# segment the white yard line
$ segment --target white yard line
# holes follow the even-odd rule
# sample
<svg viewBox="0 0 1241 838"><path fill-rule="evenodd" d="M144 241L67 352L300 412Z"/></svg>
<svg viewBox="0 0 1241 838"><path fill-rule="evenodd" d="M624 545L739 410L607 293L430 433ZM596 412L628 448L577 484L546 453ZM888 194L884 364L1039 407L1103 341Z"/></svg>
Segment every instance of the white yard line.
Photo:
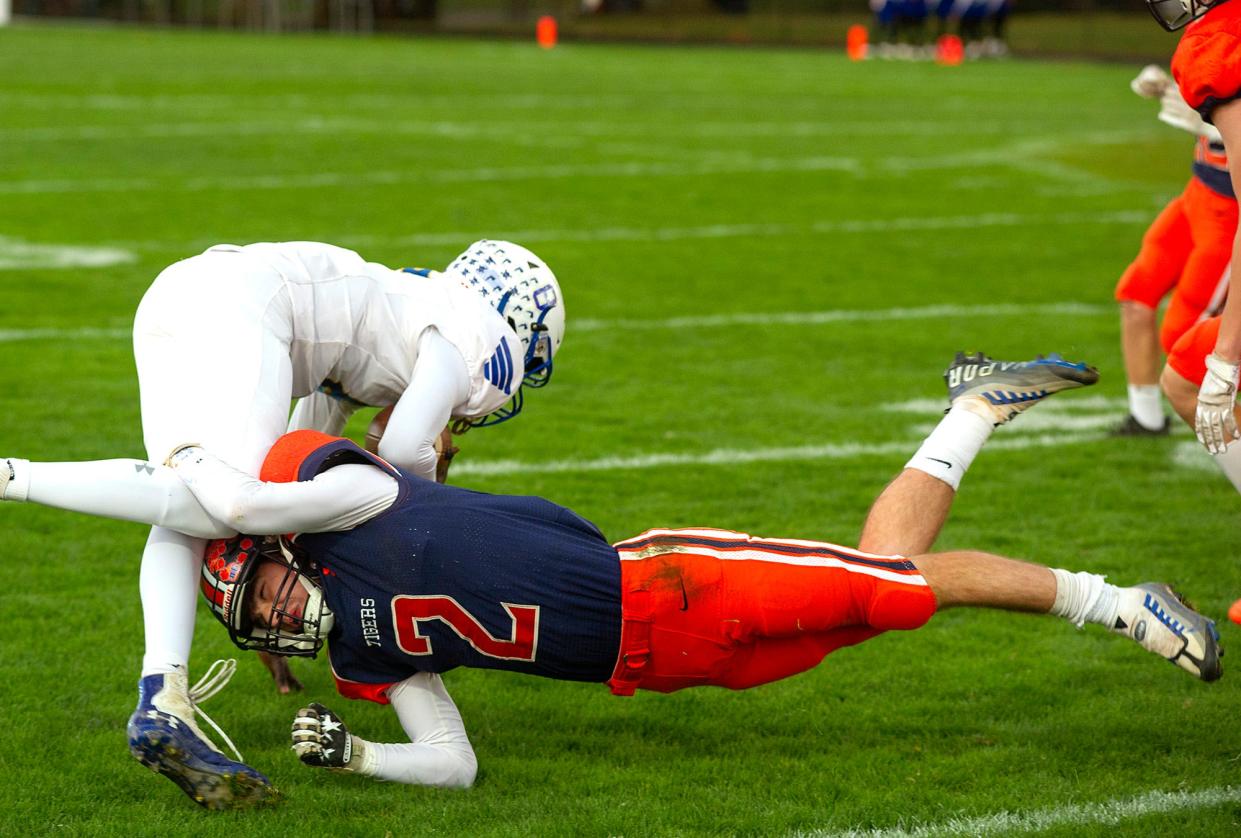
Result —
<svg viewBox="0 0 1241 838"><path fill-rule="evenodd" d="M311 174L274 175L218 175L182 178L108 178L0 181L0 194L46 194L153 191L185 193L218 190L237 190L241 191L397 185L416 183L489 183L526 180L536 181L599 177L627 178L676 177L767 172L816 172L835 171L862 175L861 165L856 158L818 156L801 158L760 158L743 161L692 164L626 161L607 161L571 164L450 169L409 169L386 171L323 172Z"/></svg>
<svg viewBox="0 0 1241 838"><path fill-rule="evenodd" d="M0 270L84 267L103 267L135 261L137 257L130 251L113 246L85 246L54 244L35 244L0 235Z"/></svg>
<svg viewBox="0 0 1241 838"><path fill-rule="evenodd" d="M1109 800L1095 803L1069 804L1024 812L1003 812L971 818L953 818L939 823L914 825L887 829L860 829L841 831L817 831L792 833L799 838L950 838L954 836L1001 836L1036 833L1054 828L1093 825L1115 826L1148 816L1204 809L1241 803L1241 788L1224 786L1194 791L1151 791L1135 797Z"/></svg>
<svg viewBox="0 0 1241 838"><path fill-rule="evenodd" d="M510 230L428 232L401 236L341 233L332 240L353 248L396 247L459 247L483 237L528 243L565 242L661 242L706 239L751 238L817 235L849 235L1035 226L1042 225L1070 226L1093 225L1147 225L1154 213L1140 210L1121 210L1108 212L1031 215L1012 213L986 213L974 215L825 220L800 223L749 223L670 227L537 228ZM200 250L217 243L217 238L192 242L168 242L141 240L112 243L118 246L159 252Z"/></svg>
<svg viewBox="0 0 1241 838"><path fill-rule="evenodd" d="M131 123L100 125L62 124L0 129L0 140L27 141L65 141L154 138L328 134L394 134L457 138L509 143L514 139L511 133L498 133L494 126L469 121L368 119L333 116L319 116L303 113L285 120ZM594 122L542 120L530 134L530 144L567 137L581 144L588 139L627 138L638 140L665 136L714 138L725 137L781 137L869 136L878 131L906 136L943 136L947 126L942 123L890 125L873 122L814 122L698 123L688 126L666 123ZM989 135L1008 136L1033 129L1031 123L972 126L970 136ZM646 154L650 149L634 146Z"/></svg>
<svg viewBox="0 0 1241 838"><path fill-rule="evenodd" d="M660 453L621 457L613 456L591 459L576 459L533 461L504 460L476 463L463 462L453 468L454 475L473 476L494 476L514 474L554 473L578 473L623 470L640 470L673 466L732 465L760 462L838 460L862 457L913 454L917 447L917 441L892 441L880 443L851 443L752 449L719 449L698 453ZM1102 433L1055 433L1053 434L1017 436L1011 439L996 439L988 444L988 449L1017 450L1058 446L1100 440L1107 436Z"/></svg>
<svg viewBox="0 0 1241 838"><path fill-rule="evenodd" d="M0 329L0 343L41 340L70 341L88 339L103 339L107 340L130 339L133 331L127 328L82 328L72 329L50 328L35 328L33 329Z"/></svg>
<svg viewBox="0 0 1241 838"><path fill-rule="evenodd" d="M914 320L944 320L965 318L1075 316L1092 316L1111 313L1114 307L1070 302L1046 304L945 305L880 309L858 309L786 312L761 312L692 316L643 320L606 320L585 318L571 322L569 328L574 332L587 332L640 329L644 330L783 325L807 325Z"/></svg>
<svg viewBox="0 0 1241 838"><path fill-rule="evenodd" d="M865 310L839 310L712 315L629 321L625 320L581 319L572 322L570 329L572 334L640 329L722 328L740 326L773 325L813 325L901 320L988 317L1092 316L1112 313L1112 307L1074 303L1057 304L960 306L954 305ZM85 327L68 329L48 328L22 329L0 329L0 342L38 340L130 338L130 329Z"/></svg>
<svg viewBox="0 0 1241 838"><path fill-rule="evenodd" d="M1178 467L1223 477L1221 470L1212 457L1196 439L1192 439L1178 443L1173 449L1170 458L1172 464ZM1173 421L1189 432L1188 428L1175 419Z"/></svg>
<svg viewBox="0 0 1241 838"><path fill-rule="evenodd" d="M565 229L545 229L439 232L403 236L339 235L337 241L352 248L460 246L484 237L531 243L562 242L657 242L759 237L873 234L1047 225L1120 224L1144 225L1149 222L1150 212L1125 210L1099 213L1063 213L1047 215L1025 215L1013 213L991 213L958 216L828 220L797 224L722 224L687 227L616 227ZM146 240L107 242L92 246L37 244L0 236L0 270L47 267L98 266L134 261L132 250L193 253L220 242L216 239L185 242ZM991 307L1000 316L1030 309L1014 304ZM590 328L591 320L575 321L573 328ZM1059 313L1074 313L1070 302ZM1076 313L1088 313L1089 306L1078 306ZM950 312L951 306L940 310Z"/></svg>

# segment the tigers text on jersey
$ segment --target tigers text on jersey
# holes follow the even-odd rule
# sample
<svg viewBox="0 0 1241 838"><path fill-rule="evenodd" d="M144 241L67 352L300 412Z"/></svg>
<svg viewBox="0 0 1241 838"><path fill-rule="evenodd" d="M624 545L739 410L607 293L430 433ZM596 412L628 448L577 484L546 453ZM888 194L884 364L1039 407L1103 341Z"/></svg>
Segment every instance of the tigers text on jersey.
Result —
<svg viewBox="0 0 1241 838"><path fill-rule="evenodd" d="M520 375L507 382L485 373L484 366L499 352L522 357L520 343L507 322L476 293L433 271L425 275L394 270L365 260L351 250L311 241L214 246L201 255L173 265L158 278L147 296L177 300L196 317L219 318L229 313L237 323L255 319L286 343L292 363L292 396L299 399L323 387L329 394L363 405L383 406L395 403L408 386L417 354L418 339L427 328L435 327L463 355L470 378L470 394L461 415L483 416L504 404L520 383Z"/></svg>
<svg viewBox="0 0 1241 838"><path fill-rule="evenodd" d="M620 562L616 551L594 525L567 509L535 497L487 495L416 478L361 453L352 442L342 440L315 448L299 463L296 474L275 475L265 466L264 479L307 479L345 459L366 459L389 469L401 487L391 508L350 531L298 535L297 542L319 563L325 600L336 618L329 640L330 661L342 695L384 701L383 690L419 671L442 672L461 666L510 670L564 680L606 682L612 674L618 657L621 626Z"/></svg>

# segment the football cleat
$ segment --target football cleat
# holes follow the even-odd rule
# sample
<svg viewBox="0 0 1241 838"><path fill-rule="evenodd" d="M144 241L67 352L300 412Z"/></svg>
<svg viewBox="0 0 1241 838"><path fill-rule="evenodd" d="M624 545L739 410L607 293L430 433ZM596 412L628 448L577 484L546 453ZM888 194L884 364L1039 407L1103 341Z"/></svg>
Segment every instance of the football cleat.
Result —
<svg viewBox="0 0 1241 838"><path fill-rule="evenodd" d="M1169 435L1171 422L1165 414L1161 427L1154 429L1148 428L1140 423L1131 413L1121 422L1112 428L1109 432L1109 436L1116 437L1161 437Z"/></svg>
<svg viewBox="0 0 1241 838"><path fill-rule="evenodd" d="M4 500L10 482L14 477L14 467L9 459L0 460L0 500Z"/></svg>
<svg viewBox="0 0 1241 838"><path fill-rule="evenodd" d="M145 766L171 780L199 805L212 810L238 809L273 803L279 799L279 793L265 776L241 762L227 759L194 722L195 711L211 722L195 705L195 699L202 700L215 692L201 689L211 673L191 691L187 690L185 673L177 672L144 676L139 683L139 703L127 725L130 753ZM216 729L231 747L228 737ZM240 761L242 756L233 749Z"/></svg>
<svg viewBox="0 0 1241 838"><path fill-rule="evenodd" d="M1088 386L1097 382L1099 375L1096 369L1085 364L1068 362L1056 353L1023 362L996 361L980 352L970 355L959 351L944 375L951 405L966 403L977 412L991 419L996 426L1000 425L1056 392Z"/></svg>
<svg viewBox="0 0 1241 838"><path fill-rule="evenodd" d="M1216 681L1222 674L1221 659L1224 653L1219 644L1219 635L1214 622L1192 609L1178 594L1165 584L1152 582L1121 589L1117 618L1111 630L1133 639L1146 649L1166 659L1204 681Z"/></svg>

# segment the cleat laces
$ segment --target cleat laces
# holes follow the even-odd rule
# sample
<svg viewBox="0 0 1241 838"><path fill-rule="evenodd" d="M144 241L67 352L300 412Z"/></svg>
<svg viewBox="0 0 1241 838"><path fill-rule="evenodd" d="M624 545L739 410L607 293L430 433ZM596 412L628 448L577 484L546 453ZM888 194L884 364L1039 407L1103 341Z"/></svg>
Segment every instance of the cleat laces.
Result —
<svg viewBox="0 0 1241 838"><path fill-rule="evenodd" d="M245 763L244 759L232 740L221 728L199 705L220 692L227 684L235 672L237 664L235 658L224 660L216 660L202 677L188 691L189 702L195 713L200 716L216 733L224 742L236 757L238 762Z"/></svg>

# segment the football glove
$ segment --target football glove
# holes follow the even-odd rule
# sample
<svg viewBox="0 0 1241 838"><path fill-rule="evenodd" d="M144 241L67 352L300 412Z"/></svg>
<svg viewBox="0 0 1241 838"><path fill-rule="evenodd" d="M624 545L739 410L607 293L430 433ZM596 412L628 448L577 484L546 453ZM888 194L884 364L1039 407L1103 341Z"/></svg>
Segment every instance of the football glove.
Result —
<svg viewBox="0 0 1241 838"><path fill-rule="evenodd" d="M1199 113L1188 105L1181 95L1176 85L1170 85L1160 96L1161 108L1157 118L1166 124L1199 136L1206 137L1210 142L1222 143L1222 138L1216 127L1205 122Z"/></svg>
<svg viewBox="0 0 1241 838"><path fill-rule="evenodd" d="M354 741L343 721L322 704L314 703L300 709L291 726L292 748L302 762L310 766L331 768L341 770L352 770L354 758Z"/></svg>
<svg viewBox="0 0 1241 838"><path fill-rule="evenodd" d="M1131 90L1136 94L1144 98L1151 99L1162 96L1169 87L1173 85L1171 77L1160 67L1152 64L1144 67L1139 74L1130 83Z"/></svg>
<svg viewBox="0 0 1241 838"><path fill-rule="evenodd" d="M1195 419L1195 430L1198 439L1212 455L1223 453L1229 443L1241 437L1235 420L1234 411L1239 368L1237 364L1229 362L1212 353L1206 359L1206 373L1199 391Z"/></svg>

